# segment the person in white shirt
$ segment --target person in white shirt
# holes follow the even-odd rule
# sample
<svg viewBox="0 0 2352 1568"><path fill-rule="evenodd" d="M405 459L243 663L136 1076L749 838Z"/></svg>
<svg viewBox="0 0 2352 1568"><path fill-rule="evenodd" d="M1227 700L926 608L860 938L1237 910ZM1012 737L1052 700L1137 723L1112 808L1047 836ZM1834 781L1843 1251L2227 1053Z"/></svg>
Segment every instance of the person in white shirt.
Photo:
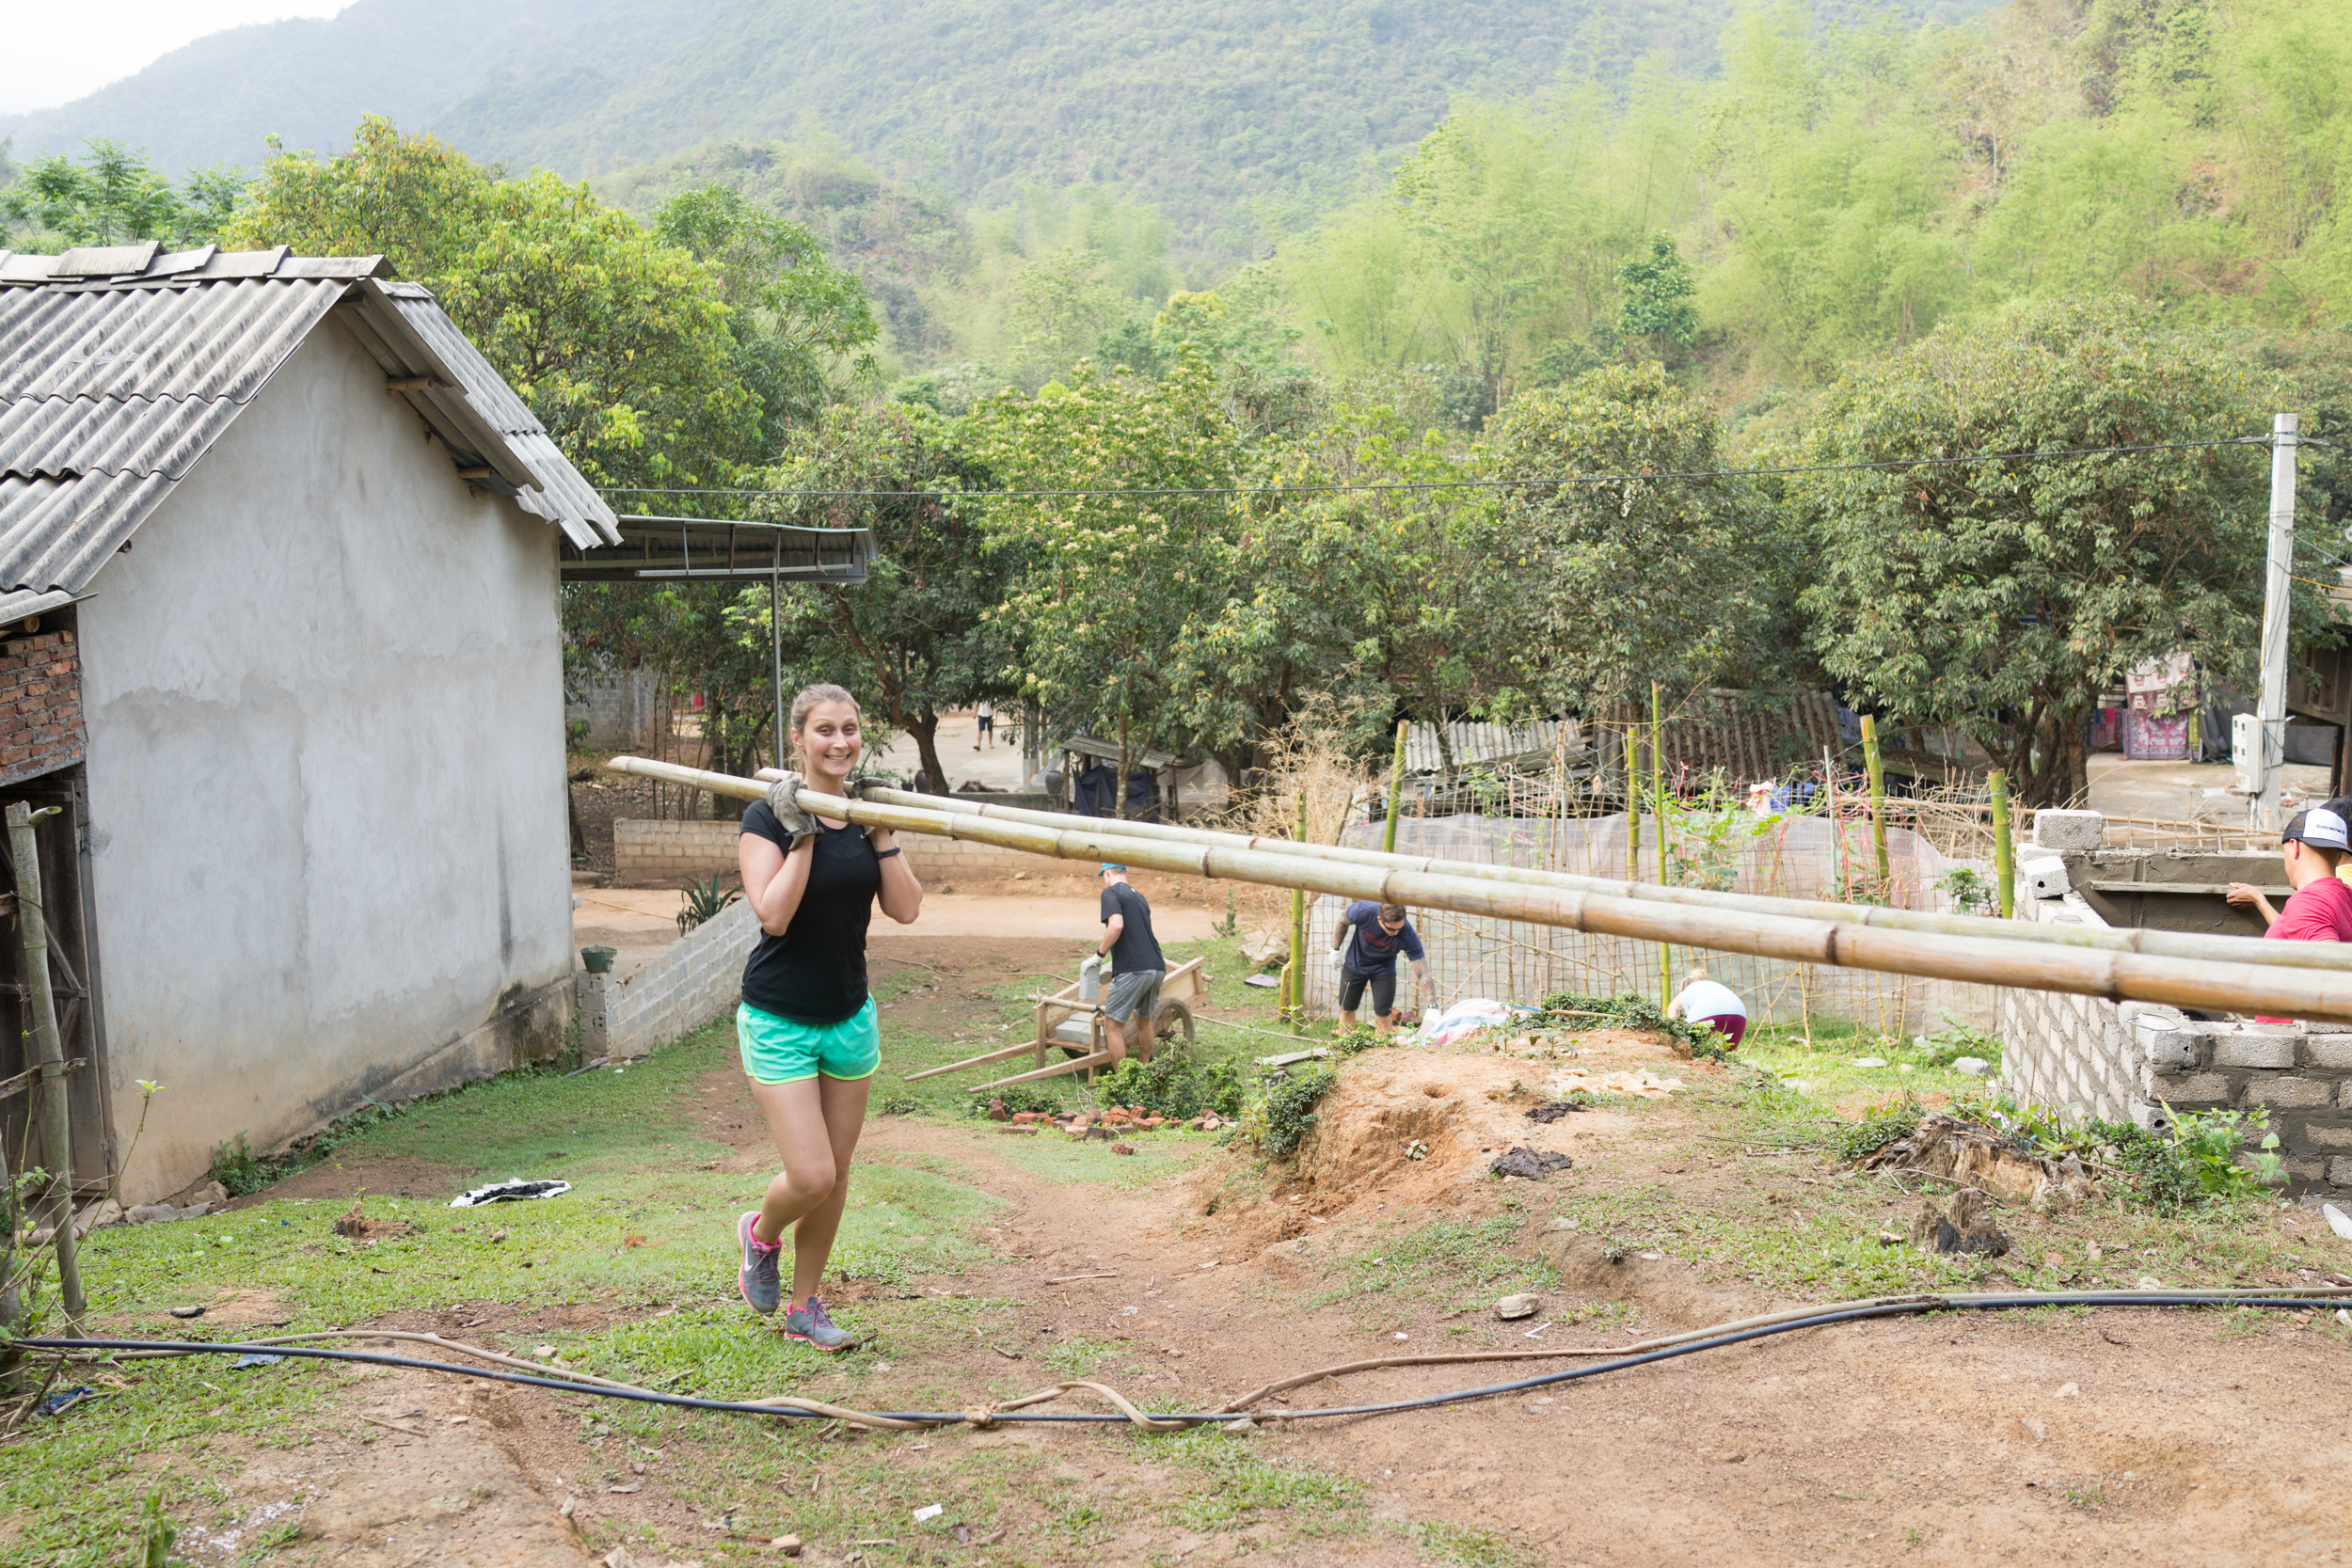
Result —
<svg viewBox="0 0 2352 1568"><path fill-rule="evenodd" d="M1666 1016L1709 1026L1728 1040L1731 1049L1739 1048L1748 1022L1744 1002L1730 989L1709 979L1704 967L1690 971L1685 986L1667 1006Z"/></svg>

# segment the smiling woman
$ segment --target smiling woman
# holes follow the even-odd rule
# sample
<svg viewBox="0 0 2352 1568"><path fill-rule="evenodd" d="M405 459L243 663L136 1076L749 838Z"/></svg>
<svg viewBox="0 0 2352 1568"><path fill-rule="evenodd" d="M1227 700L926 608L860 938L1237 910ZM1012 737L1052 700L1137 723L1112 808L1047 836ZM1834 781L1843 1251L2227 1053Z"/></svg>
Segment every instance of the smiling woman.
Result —
<svg viewBox="0 0 2352 1568"><path fill-rule="evenodd" d="M923 892L892 832L809 815L798 802L803 774L789 771L744 813L738 857L745 894L764 931L746 966L738 1025L742 1066L785 1167L768 1188L760 1208L739 1218L739 1288L747 1304L764 1316L783 1305L780 1274L783 1230L793 1227L793 1275L786 1335L829 1350L847 1348L854 1338L834 1323L816 1295L840 1222L881 1041L877 1010L866 981L866 936L874 906L903 926L919 915ZM791 707L790 738L811 788L827 795L850 795L850 776L863 754L862 717L854 697L837 686L817 685L800 691Z"/></svg>

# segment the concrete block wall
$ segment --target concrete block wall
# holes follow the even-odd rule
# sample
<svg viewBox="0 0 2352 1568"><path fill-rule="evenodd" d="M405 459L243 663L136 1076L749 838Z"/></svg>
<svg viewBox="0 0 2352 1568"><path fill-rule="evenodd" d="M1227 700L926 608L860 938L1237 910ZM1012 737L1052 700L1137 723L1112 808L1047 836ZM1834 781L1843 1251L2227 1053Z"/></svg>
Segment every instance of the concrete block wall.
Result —
<svg viewBox="0 0 2352 1568"><path fill-rule="evenodd" d="M582 1061L633 1056L679 1038L734 1008L739 998L742 969L760 934L751 905L739 899L623 982L609 974L579 974L574 979Z"/></svg>
<svg viewBox="0 0 2352 1568"><path fill-rule="evenodd" d="M73 630L64 628L11 638L0 643L0 785L53 772L83 761L85 751L78 652Z"/></svg>
<svg viewBox="0 0 2352 1568"><path fill-rule="evenodd" d="M737 821L621 819L613 822L616 886L676 887L688 880L736 870L740 830ZM1095 879L1094 863L1055 860L990 845L909 834L902 839L908 859L927 887L935 890L966 882L1005 882L1023 873L1032 881L1061 878L1091 884Z"/></svg>
<svg viewBox="0 0 2352 1568"><path fill-rule="evenodd" d="M2301 1022L2286 1024L2192 1020L2176 1008L2042 991L2005 989L1998 1003L1996 1034L2003 1043L2002 1084L2017 1099L2051 1109L2165 1130L2173 1112L2266 1111L2293 1193L2342 1197L2352 1193L2352 1027ZM2106 924L2078 894L2020 902L2018 917L2059 924Z"/></svg>
<svg viewBox="0 0 2352 1568"><path fill-rule="evenodd" d="M2352 1026L2300 1022L2284 1024L2192 1020L2173 1008L2137 1007L2129 1021L2138 1062L2133 1117L2143 1125L2162 1128L2169 1109L2186 1113L2227 1109L2266 1111L2293 1191L2352 1192Z"/></svg>

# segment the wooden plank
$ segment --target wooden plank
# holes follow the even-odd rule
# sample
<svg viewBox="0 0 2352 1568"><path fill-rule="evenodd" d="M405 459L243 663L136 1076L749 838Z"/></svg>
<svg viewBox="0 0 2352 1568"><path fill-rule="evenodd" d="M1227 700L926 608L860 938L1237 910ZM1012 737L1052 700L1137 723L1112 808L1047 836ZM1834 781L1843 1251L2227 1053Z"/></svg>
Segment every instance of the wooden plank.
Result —
<svg viewBox="0 0 2352 1568"><path fill-rule="evenodd" d="M997 1087L1109 1067L1113 1063L1109 1051L1101 1051L1081 1058L987 1083L971 1088L967 1093L979 1094Z"/></svg>
<svg viewBox="0 0 2352 1568"><path fill-rule="evenodd" d="M911 1082L961 1070L969 1068L1009 1059L1032 1053L1035 1042L1023 1042L1019 1044L924 1071L906 1075L903 1081Z"/></svg>
<svg viewBox="0 0 2352 1568"><path fill-rule="evenodd" d="M38 1065L33 1068L0 1082L0 1101L26 1092L45 1074L43 1069ZM63 1078L86 1066L86 1058L74 1057L48 1075Z"/></svg>

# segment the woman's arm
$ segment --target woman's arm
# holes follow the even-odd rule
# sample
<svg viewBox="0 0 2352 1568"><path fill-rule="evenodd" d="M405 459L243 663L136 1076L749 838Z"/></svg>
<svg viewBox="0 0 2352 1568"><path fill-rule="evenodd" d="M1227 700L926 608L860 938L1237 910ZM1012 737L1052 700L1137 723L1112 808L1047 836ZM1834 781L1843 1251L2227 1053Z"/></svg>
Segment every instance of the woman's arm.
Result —
<svg viewBox="0 0 2352 1568"><path fill-rule="evenodd" d="M789 855L766 837L747 832L739 837L739 866L747 901L751 903L765 933L780 936L787 930L803 896L813 858L814 835L806 839Z"/></svg>
<svg viewBox="0 0 2352 1568"><path fill-rule="evenodd" d="M881 886L877 899L882 911L895 922L903 925L914 923L920 912L923 891L907 856L901 852L881 861ZM878 853L898 847L895 833L888 830L878 830L869 834L869 842Z"/></svg>

